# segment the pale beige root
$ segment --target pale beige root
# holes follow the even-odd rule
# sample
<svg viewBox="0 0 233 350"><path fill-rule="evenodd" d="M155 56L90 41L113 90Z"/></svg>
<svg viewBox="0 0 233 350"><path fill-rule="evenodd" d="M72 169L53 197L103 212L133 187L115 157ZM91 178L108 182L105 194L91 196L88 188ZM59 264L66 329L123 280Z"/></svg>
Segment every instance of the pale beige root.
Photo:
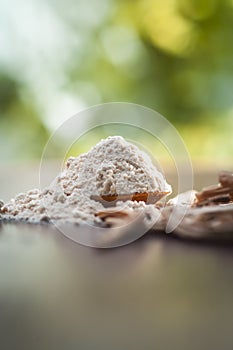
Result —
<svg viewBox="0 0 233 350"><path fill-rule="evenodd" d="M181 205L176 207L177 212L176 213L181 216L185 214L183 218L172 234L182 237L200 239L227 239L233 240L233 204L229 204L222 206L211 206L199 208L186 207ZM113 210L109 208L96 214L100 218L111 228L129 225L132 229L133 222L135 226L135 221L140 222L144 225L143 228L147 230L160 231L165 231L167 223L174 207L170 206L166 207L160 210L152 206L147 206L147 209L143 208L138 211L139 212L125 209ZM147 217L148 213L150 213L149 220Z"/></svg>
<svg viewBox="0 0 233 350"><path fill-rule="evenodd" d="M177 227L173 231L176 235L184 237L208 239L206 238L233 239L233 203L215 205L211 201L212 205L209 204L204 206L197 206L196 191L189 191L180 194L174 198L170 199L165 207L161 209L161 213L160 220L158 220L152 229L156 231L161 229L165 231L168 222L171 215L177 215L181 220ZM206 188L201 192L205 197L206 193ZM227 185L229 185L229 176L227 176ZM174 206L176 210L174 214L173 212Z"/></svg>
<svg viewBox="0 0 233 350"><path fill-rule="evenodd" d="M123 207L107 208L104 210L96 213L96 216L102 220L106 224L110 227L116 227L128 224L136 220L140 220L143 224L144 229L148 230L153 229L155 224L159 230L164 230L164 224L161 212L159 209L152 205L145 205L145 206L132 209L129 207Z"/></svg>
<svg viewBox="0 0 233 350"><path fill-rule="evenodd" d="M229 239L233 240L233 204L226 204L228 205L210 206L199 208L192 208L188 210L181 222L175 230L175 234L179 236L186 237L208 239L208 238ZM182 206L178 209L182 210Z"/></svg>
<svg viewBox="0 0 233 350"><path fill-rule="evenodd" d="M167 204L167 206L181 205L182 206L191 206L195 205L196 201L196 197L197 191L193 190L189 190L191 191L184 192L179 194L175 197L169 200Z"/></svg>
<svg viewBox="0 0 233 350"><path fill-rule="evenodd" d="M102 211L96 213L95 216L100 218L107 226L112 227L121 226L128 223L136 218L135 212L131 211L132 210L118 209L111 209L109 208Z"/></svg>
<svg viewBox="0 0 233 350"><path fill-rule="evenodd" d="M142 236L150 230L150 219L152 218L147 218L144 209L136 210L121 208L108 208L100 212L96 213L97 217L102 219L107 228L104 229L103 234L93 236L97 239L98 246L99 245L104 247L109 245L113 246L120 245L131 242L138 238Z"/></svg>
<svg viewBox="0 0 233 350"><path fill-rule="evenodd" d="M96 216L102 219L103 221L111 226L115 226L120 225L129 221L134 217L135 213L140 210L143 221L149 216L148 223L148 229L152 229L154 231L165 231L167 223L171 214L172 209L175 205L179 205L181 207L180 211L184 211L186 207L190 207L195 204L196 198L196 191L189 191L182 193L168 201L168 202L165 208L164 203L158 202L154 205L147 205L142 201L137 204L136 201L129 201L125 203L125 207L123 202L118 202L120 207L108 208L96 214Z"/></svg>
<svg viewBox="0 0 233 350"><path fill-rule="evenodd" d="M172 212L172 207L176 206L176 215L180 216L185 215L174 231L176 235L184 237L208 239L209 238L228 239L233 240L233 174L230 172L222 171L219 175L219 184L206 187L199 192L193 191L182 193L168 202L167 207L162 210L162 214L164 217L164 222L167 223Z"/></svg>

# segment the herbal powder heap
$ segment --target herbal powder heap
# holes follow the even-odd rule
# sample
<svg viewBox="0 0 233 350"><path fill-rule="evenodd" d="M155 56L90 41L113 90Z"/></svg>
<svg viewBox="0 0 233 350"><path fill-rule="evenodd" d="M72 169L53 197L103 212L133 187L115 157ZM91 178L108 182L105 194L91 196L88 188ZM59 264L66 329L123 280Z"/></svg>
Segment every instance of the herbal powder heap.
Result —
<svg viewBox="0 0 233 350"><path fill-rule="evenodd" d="M102 220L95 216L95 213L104 210L104 206L99 202L90 198L94 195L101 196L108 195L153 192L171 192L171 186L168 185L162 173L158 171L147 154L146 154L120 136L112 136L102 140L87 153L81 155L76 158L72 157L67 160L64 171L58 175L47 189L41 191L37 189L18 195L7 204L3 205L0 209L3 219L14 220L21 220L36 223L44 221L61 221L77 224L87 222L97 223ZM131 210L139 210L146 207L145 202L139 202L129 201L125 203L116 203L117 206L122 205L126 206Z"/></svg>

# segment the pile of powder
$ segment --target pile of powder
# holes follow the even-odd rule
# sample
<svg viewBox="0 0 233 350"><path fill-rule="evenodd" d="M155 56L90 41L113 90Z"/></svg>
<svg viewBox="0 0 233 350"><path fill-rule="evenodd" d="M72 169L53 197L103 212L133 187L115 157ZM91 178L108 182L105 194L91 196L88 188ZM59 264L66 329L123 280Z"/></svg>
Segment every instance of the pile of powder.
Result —
<svg viewBox="0 0 233 350"><path fill-rule="evenodd" d="M130 143L120 136L112 136L102 140L88 152L77 157L71 157L67 160L64 171L57 176L48 188L41 190L35 189L23 194L18 195L8 203L2 206L0 210L4 219L11 220L21 220L36 223L44 221L56 221L60 220L77 224L86 222L97 223L101 221L98 217L94 217L96 212L104 210L104 206L100 202L90 199L92 195L102 196L104 195L127 194L150 192L171 192L171 187L167 183L163 175L153 164L149 156ZM121 204L132 210L139 210L145 208L145 202L140 203L132 201Z"/></svg>

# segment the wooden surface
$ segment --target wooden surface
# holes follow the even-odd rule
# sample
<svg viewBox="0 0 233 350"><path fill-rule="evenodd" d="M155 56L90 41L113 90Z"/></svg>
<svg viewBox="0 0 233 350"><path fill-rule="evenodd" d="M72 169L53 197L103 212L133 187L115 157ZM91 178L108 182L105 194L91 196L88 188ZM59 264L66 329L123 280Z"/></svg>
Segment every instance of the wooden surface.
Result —
<svg viewBox="0 0 233 350"><path fill-rule="evenodd" d="M149 233L132 244L120 248L110 249L99 249L89 248L72 242L52 227L46 226L18 224L0 224L0 348L6 350L24 349L45 350L50 349L65 350L130 349L139 350L143 349L182 350L190 349L233 350L233 246L228 244L186 241L167 235Z"/></svg>

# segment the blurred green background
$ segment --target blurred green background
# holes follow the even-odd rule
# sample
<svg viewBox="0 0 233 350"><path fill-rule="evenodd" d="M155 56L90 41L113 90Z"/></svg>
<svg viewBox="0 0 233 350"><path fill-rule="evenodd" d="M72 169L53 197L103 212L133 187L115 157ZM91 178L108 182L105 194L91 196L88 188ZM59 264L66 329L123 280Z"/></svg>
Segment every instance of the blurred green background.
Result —
<svg viewBox="0 0 233 350"><path fill-rule="evenodd" d="M0 161L17 161L33 159L40 159L46 141L51 133L66 119L86 107L105 102L122 101L145 105L158 111L174 124L184 139L193 160L203 164L212 163L231 168L233 149L233 101L232 97L233 85L233 0L65 0L30 0L19 0L11 2L2 0L0 8ZM60 151L59 146L56 150L58 157Z"/></svg>

